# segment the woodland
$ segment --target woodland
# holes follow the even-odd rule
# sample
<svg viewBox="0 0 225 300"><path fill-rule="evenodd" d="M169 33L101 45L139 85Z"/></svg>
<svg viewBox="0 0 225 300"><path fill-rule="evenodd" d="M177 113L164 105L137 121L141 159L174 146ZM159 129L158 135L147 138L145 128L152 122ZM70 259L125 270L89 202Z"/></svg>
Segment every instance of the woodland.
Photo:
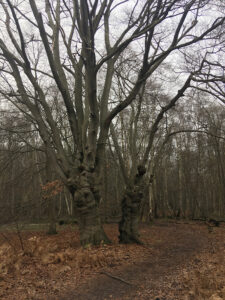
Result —
<svg viewBox="0 0 225 300"><path fill-rule="evenodd" d="M54 299L93 299L207 299L216 300L225 299L225 281L209 276L209 282L197 289L193 277L200 284L202 279L208 276L204 261L218 266L224 248L225 198L225 6L224 0L37 0L0 0L0 245L0 284L3 299L17 299L15 293L21 292L21 299L52 299L46 292L45 280L49 276L54 280L46 285L57 288L50 292ZM62 297L62 290L68 291L86 282L83 278L96 276L97 269L103 277L123 284L140 287L117 295L116 288L111 288L106 296L97 295L96 287L89 285L89 296L81 293L73 298L74 292ZM156 262L149 262L154 254L156 259L164 259L164 268L169 270L167 279L162 276L152 276L159 283L163 277L165 285L153 286L149 293L142 274L138 274L147 260L152 267ZM126 275L129 280L109 274L110 267L128 266L136 262L139 281L143 282L143 287L133 282L128 269L116 269L118 274ZM28 283L30 275L42 282L34 291ZM15 283L13 277L26 278L20 285L26 285L26 293L19 288L20 281ZM64 274L64 283L50 274ZM10 297L4 287L5 282L12 287ZM99 277L96 282L107 287L107 282ZM174 268L180 269L175 280L172 276ZM183 253L190 258L184 267ZM169 288L173 292L171 297L164 291ZM180 279L183 286L172 285ZM43 273L43 279L37 273L38 267ZM77 280L69 281L72 272ZM196 273L200 264L202 273ZM177 246L177 255L173 249L173 245ZM52 282L60 282L61 288ZM225 273L224 264L221 273Z"/></svg>

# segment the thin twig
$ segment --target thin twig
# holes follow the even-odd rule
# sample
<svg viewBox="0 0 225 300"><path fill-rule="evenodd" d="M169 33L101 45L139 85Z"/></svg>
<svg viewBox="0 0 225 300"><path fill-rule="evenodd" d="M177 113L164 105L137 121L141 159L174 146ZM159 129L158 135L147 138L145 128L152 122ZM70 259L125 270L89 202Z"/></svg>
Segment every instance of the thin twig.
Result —
<svg viewBox="0 0 225 300"><path fill-rule="evenodd" d="M109 277L122 282L128 285L133 285L133 284L119 277L113 275L107 272L103 271L101 272L100 273L105 275Z"/></svg>

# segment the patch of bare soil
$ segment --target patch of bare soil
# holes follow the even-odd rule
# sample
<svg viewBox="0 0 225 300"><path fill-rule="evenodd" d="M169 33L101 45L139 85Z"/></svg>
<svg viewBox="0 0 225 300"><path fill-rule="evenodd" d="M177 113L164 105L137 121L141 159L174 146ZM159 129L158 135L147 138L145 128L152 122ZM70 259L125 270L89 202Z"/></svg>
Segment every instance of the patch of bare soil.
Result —
<svg viewBox="0 0 225 300"><path fill-rule="evenodd" d="M79 239L77 231L69 227L55 236L48 236L39 232L21 233L21 240L16 233L9 233L0 234L0 299L4 300L47 299L58 300L119 299L186 300L220 300L225 298L225 227L215 228L209 231L206 225L193 223L189 224L157 222L153 226L141 225L141 235L145 246L131 245L119 245L117 239L118 233L116 225L106 225L105 230L113 242L112 245L98 247L90 249L80 249L79 244Z"/></svg>

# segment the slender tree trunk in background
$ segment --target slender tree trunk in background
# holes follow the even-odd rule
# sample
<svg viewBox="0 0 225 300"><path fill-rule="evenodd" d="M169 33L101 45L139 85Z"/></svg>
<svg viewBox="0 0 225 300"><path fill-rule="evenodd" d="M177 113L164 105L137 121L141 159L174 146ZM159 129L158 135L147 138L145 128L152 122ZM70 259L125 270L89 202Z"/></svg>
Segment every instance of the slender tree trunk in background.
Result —
<svg viewBox="0 0 225 300"><path fill-rule="evenodd" d="M15 208L15 190L14 175L15 171L14 173L14 163L12 159L11 175L11 214L14 218Z"/></svg>
<svg viewBox="0 0 225 300"><path fill-rule="evenodd" d="M154 210L154 197L153 186L153 182L152 180L152 183L150 179L149 190L149 210L148 214L149 218L149 221L153 220ZM151 179L153 180L155 179Z"/></svg>
<svg viewBox="0 0 225 300"><path fill-rule="evenodd" d="M59 199L59 207L57 212L57 216L59 217L61 213L62 207L62 192L60 192Z"/></svg>
<svg viewBox="0 0 225 300"><path fill-rule="evenodd" d="M102 183L102 187L101 192L102 190L103 207L103 214L102 221L105 222L107 218L108 212L108 203L107 198L108 190L107 173L107 161L106 152L104 155L105 159L104 159L105 161L103 169Z"/></svg>
<svg viewBox="0 0 225 300"><path fill-rule="evenodd" d="M168 169L167 162L166 157L164 160L163 158L164 174L164 194L163 192L164 198L162 202L162 213L163 219L164 217L170 215L168 214L169 206L169 200L168 183L168 175L167 173Z"/></svg>
<svg viewBox="0 0 225 300"><path fill-rule="evenodd" d="M57 234L56 223L56 207L55 198L53 197L46 201L49 201L48 206L49 214L48 218L49 216L49 224L48 231L47 233L51 235Z"/></svg>
<svg viewBox="0 0 225 300"><path fill-rule="evenodd" d="M179 197L178 202L177 217L180 218L178 217L183 217L183 204L184 192L182 188L183 184L183 180L182 167L183 169L182 162L182 157L181 154L178 160L178 185Z"/></svg>
<svg viewBox="0 0 225 300"><path fill-rule="evenodd" d="M155 204L154 191L154 174L153 176L151 173L149 182L148 199L148 214L146 220L147 221L149 222L153 220L154 218L154 212L155 214L154 209Z"/></svg>
<svg viewBox="0 0 225 300"><path fill-rule="evenodd" d="M135 177L133 185L131 185L126 188L124 196L122 200L122 218L119 224L119 233L120 231L119 239L120 243L141 243L139 239L139 230L140 212L141 202L143 198L143 177L146 171L145 167L139 166L138 171Z"/></svg>
<svg viewBox="0 0 225 300"><path fill-rule="evenodd" d="M40 187L43 186L43 182L42 178L41 173L38 166L38 157L37 150L34 150L34 160L36 168L36 170L38 175L38 179ZM39 199L38 208L38 219L40 219L42 215L41 211L42 212L41 206L42 208L42 197L39 197L40 201Z"/></svg>
<svg viewBox="0 0 225 300"><path fill-rule="evenodd" d="M47 202L48 200L48 212L49 224L48 231L47 233L51 235L57 234L56 225L56 197L52 195L50 195L49 198L46 199ZM52 181L53 177L51 162L50 158L46 155L46 173L47 183Z"/></svg>
<svg viewBox="0 0 225 300"><path fill-rule="evenodd" d="M157 178L156 175L153 181L153 190L152 188L153 194L153 200L154 198L153 207L153 215L154 219L157 219L158 217L158 199L157 184Z"/></svg>
<svg viewBox="0 0 225 300"><path fill-rule="evenodd" d="M89 245L98 245L102 243L108 243L110 242L105 233L102 226L100 218L99 209L100 196L99 191L93 181L95 174L87 171L86 170L82 170L79 176L78 181L78 186L74 194L75 207L77 211L81 245L85 247Z"/></svg>
<svg viewBox="0 0 225 300"><path fill-rule="evenodd" d="M68 199L67 194L65 190L65 189L64 187L64 192L63 190L66 206L68 215L71 216L73 212L72 211L72 200L70 204L69 201L71 199Z"/></svg>
<svg viewBox="0 0 225 300"><path fill-rule="evenodd" d="M216 213L219 217L223 216L224 204L225 185L225 174L223 162L222 155L220 147L219 141L215 139L215 147L218 167L218 171L219 191L219 199L217 199L217 204L218 202L217 209L217 213Z"/></svg>

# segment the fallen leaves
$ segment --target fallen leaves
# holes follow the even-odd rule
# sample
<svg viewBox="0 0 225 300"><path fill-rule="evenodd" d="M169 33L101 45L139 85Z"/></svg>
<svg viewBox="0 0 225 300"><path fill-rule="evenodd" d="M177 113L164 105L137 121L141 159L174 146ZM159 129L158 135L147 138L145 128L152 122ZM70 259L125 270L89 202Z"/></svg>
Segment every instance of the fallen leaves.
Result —
<svg viewBox="0 0 225 300"><path fill-rule="evenodd" d="M211 234L210 237L213 247L204 252L192 257L187 268L183 265L183 269L176 269L174 276L165 276L167 270L166 259L172 260L182 256L182 247L188 247L188 243L183 243L184 238L181 234L191 230L188 226L181 228L180 232L176 237L177 229L172 227L151 227L145 226L142 231L143 240L150 246L120 245L117 241L117 227L109 224L106 228L108 234L113 241L113 245L103 245L99 247L83 249L79 247L79 237L77 231L68 230L60 232L57 236L47 236L42 233L21 233L24 240L24 250L21 249L19 242L10 244L0 239L0 299L4 300L19 299L23 300L28 299L56 299L58 295L69 289L73 289L91 278L95 278L104 271L107 274L113 274L112 270L122 270L127 266L147 261L149 256L155 261L157 276L162 274L163 282L157 281L153 284L154 289L149 291L147 285L148 281L154 282L154 276L148 279L148 275L144 271L141 278L137 276L136 280L140 289L137 293L139 299L146 299L150 295L168 299L191 300L218 300L225 299L225 279L224 236L223 229L218 229L216 233ZM200 235L208 235L207 230L196 225ZM178 242L182 244L180 248L175 247ZM160 258L163 251L164 259ZM113 290L110 295L113 300ZM120 278L127 278L122 276L116 276Z"/></svg>
<svg viewBox="0 0 225 300"><path fill-rule="evenodd" d="M21 233L23 239L24 249L22 249L18 239L17 241L16 233L10 233L10 239L13 239L13 243L9 244L4 239L0 237L0 299L33 299L35 293L35 299L45 299L46 294L54 295L67 289L70 285L75 286L87 280L88 276L95 276L96 272L100 272L104 268L111 268L116 266L130 264L136 257L139 253L139 258L143 256L143 250L134 245L122 246L117 242L110 246L103 245L99 247L83 249L79 246L79 240L78 232L69 229L54 236L48 236L38 232L32 233ZM114 226L109 226L110 234L114 242L117 236L117 228ZM71 273L73 279L71 283Z"/></svg>
<svg viewBox="0 0 225 300"><path fill-rule="evenodd" d="M225 300L225 260L223 242L224 244L224 229L221 231L218 230L216 235L210 237L211 241L210 240L211 244L208 252L201 253L197 257L192 260L192 264L190 263L188 270L183 270L183 277L186 288L190 290L189 293L189 299L187 296L187 300L193 299L204 300Z"/></svg>
<svg viewBox="0 0 225 300"><path fill-rule="evenodd" d="M222 300L225 298L222 298L216 294L212 295L209 299L210 300Z"/></svg>

